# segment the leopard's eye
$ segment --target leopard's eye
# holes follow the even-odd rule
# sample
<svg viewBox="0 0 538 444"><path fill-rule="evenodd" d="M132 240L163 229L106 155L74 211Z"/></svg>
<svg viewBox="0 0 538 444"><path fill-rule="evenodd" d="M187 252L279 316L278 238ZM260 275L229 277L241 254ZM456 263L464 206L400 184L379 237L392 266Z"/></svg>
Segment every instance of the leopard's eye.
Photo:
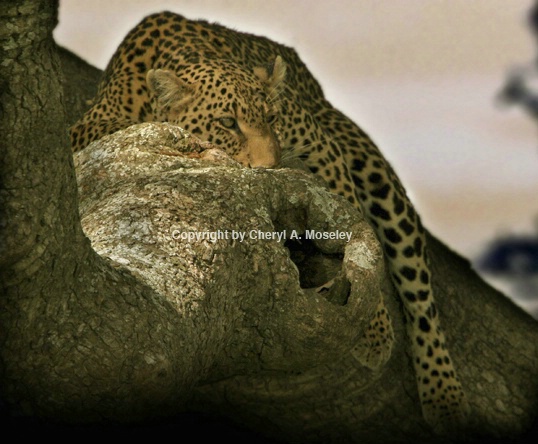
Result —
<svg viewBox="0 0 538 444"><path fill-rule="evenodd" d="M277 113L275 112L271 112L266 115L266 120L268 124L273 124L277 119Z"/></svg>
<svg viewBox="0 0 538 444"><path fill-rule="evenodd" d="M230 117L219 118L219 123L225 128L229 129L233 129L237 128L237 122L235 118Z"/></svg>

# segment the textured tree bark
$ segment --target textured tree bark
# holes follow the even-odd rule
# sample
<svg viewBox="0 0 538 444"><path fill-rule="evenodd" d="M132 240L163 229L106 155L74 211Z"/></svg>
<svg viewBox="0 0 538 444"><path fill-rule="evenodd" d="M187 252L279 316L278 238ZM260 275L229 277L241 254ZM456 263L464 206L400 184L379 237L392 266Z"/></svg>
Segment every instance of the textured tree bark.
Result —
<svg viewBox="0 0 538 444"><path fill-rule="evenodd" d="M57 6L54 2L13 1L0 4L2 62L0 66L1 116L0 120L2 185L0 191L2 213L0 322L1 390L3 399L16 413L75 420L107 418L134 419L153 415L156 407L176 410L192 381L186 374L197 371L198 366L189 361L192 357L180 339L188 337L188 329L183 327L164 300L124 270L117 270L93 251L81 228L77 206L77 190L73 165L68 143L60 83L61 74L52 36ZM160 334L156 339L154 328L159 328ZM186 340L195 347L195 340Z"/></svg>
<svg viewBox="0 0 538 444"><path fill-rule="evenodd" d="M280 440L295 442L431 442L434 438L422 420L401 312L384 272L378 244L358 214L339 198L331 196L303 172L290 170L260 171L243 169L221 154L184 137L182 131L164 124L144 124L106 138L77 155L80 213L72 159L67 145L60 79L61 75L51 36L57 5L51 2L15 1L0 4L1 177L0 338L0 389L12 412L70 422L137 421L189 411L213 412ZM434 285L441 318L474 414L466 438L518 439L531 424L538 412L538 323L481 281L467 263L430 237ZM371 316L381 290L393 317L396 343L389 362L375 373L360 365L354 350ZM315 260L292 262L287 246L275 240L251 239L250 232L278 232L295 230L354 232L352 242L326 240L314 243ZM308 271L311 279L323 281L337 272L351 282L351 293L336 285L336 304L298 284ZM185 240L181 233L215 233L220 230L245 234L249 239ZM436 437L434 442L451 442L454 436ZM299 247L298 255L313 256Z"/></svg>
<svg viewBox="0 0 538 444"><path fill-rule="evenodd" d="M304 172L293 170L262 170L244 169L217 149L194 154L192 150L206 148L178 128L167 124L141 124L104 139L76 155L82 223L95 251L123 266L174 306L178 316L190 323L186 328L197 333L195 358L202 363L195 373L200 385L239 376L266 372L286 375L329 364L349 354L362 337L377 305L384 276L383 261L379 245L370 228L351 205L342 198L333 196ZM333 303L314 291L301 289L299 272L283 240L307 233L341 233L343 238L312 240L312 247L318 254L317 274L322 275L328 270L324 262L340 264L334 272L351 283L350 293L343 285L341 302ZM202 160L185 157L185 149L189 151Z"/></svg>

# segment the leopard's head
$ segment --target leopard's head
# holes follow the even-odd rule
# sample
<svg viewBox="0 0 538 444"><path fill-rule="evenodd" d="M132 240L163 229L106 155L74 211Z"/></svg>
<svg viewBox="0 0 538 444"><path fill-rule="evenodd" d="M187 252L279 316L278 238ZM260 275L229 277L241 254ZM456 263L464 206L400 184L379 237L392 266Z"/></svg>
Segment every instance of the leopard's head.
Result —
<svg viewBox="0 0 538 444"><path fill-rule="evenodd" d="M176 124L202 140L215 144L245 166L270 168L279 165L281 149L278 137L280 125L279 95L284 87L286 67L279 55L269 67L245 68L231 62L224 61L202 60L197 63L180 65L175 72L163 69L153 69L148 72L146 77L155 119Z"/></svg>

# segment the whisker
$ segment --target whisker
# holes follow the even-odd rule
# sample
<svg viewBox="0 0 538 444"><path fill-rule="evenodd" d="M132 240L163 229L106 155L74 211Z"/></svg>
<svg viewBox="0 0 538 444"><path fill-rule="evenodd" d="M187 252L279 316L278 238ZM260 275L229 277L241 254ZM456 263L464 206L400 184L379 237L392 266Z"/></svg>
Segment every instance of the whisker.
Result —
<svg viewBox="0 0 538 444"><path fill-rule="evenodd" d="M268 101L270 104L274 104L279 103L275 100L278 98L284 93L284 88L278 86L274 86L268 93Z"/></svg>
<svg viewBox="0 0 538 444"><path fill-rule="evenodd" d="M319 146L323 144L333 142L332 138L329 136L323 140L311 142L307 144L300 145L296 144L292 146L290 145L283 147L281 156L282 160L290 160L298 158L304 160L310 156L312 156L312 150L311 148Z"/></svg>

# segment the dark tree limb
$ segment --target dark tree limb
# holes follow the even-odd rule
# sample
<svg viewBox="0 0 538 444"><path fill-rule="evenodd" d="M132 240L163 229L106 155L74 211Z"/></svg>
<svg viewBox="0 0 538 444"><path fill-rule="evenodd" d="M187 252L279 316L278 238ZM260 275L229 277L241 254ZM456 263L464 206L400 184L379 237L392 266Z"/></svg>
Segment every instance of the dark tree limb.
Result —
<svg viewBox="0 0 538 444"><path fill-rule="evenodd" d="M61 76L64 95L64 100L66 111L66 122L68 126L74 124L90 108L90 104L97 93L97 86L101 76L102 71L89 64L65 48L57 46L58 54L62 68L63 76Z"/></svg>

